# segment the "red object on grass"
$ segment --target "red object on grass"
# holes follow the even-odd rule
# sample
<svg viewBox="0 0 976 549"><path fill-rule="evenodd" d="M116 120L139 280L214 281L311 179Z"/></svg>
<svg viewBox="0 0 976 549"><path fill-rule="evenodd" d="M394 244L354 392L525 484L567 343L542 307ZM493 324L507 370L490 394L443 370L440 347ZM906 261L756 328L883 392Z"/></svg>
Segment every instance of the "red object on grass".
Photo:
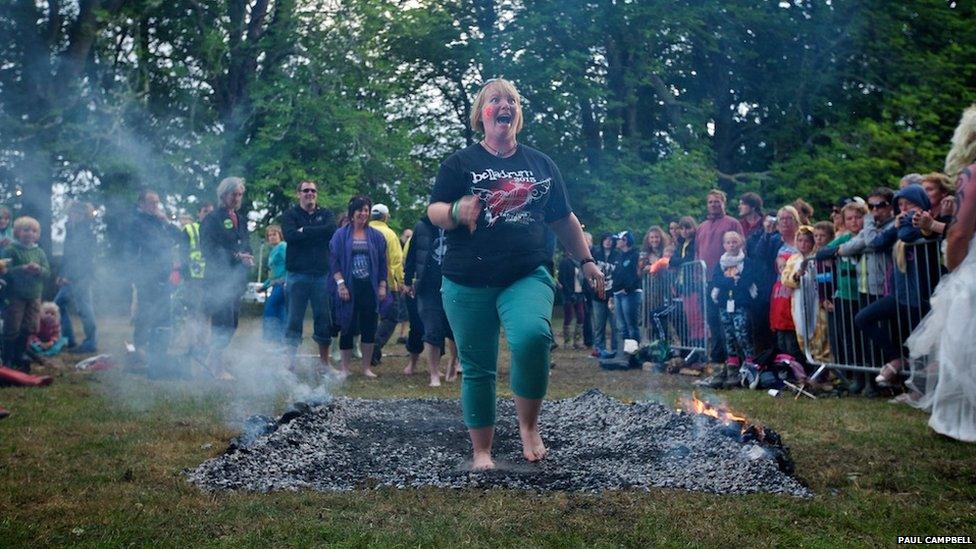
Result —
<svg viewBox="0 0 976 549"><path fill-rule="evenodd" d="M0 384L6 384L20 386L28 386L37 387L50 385L53 381L52 376L37 376L29 374L9 368L0 366Z"/></svg>

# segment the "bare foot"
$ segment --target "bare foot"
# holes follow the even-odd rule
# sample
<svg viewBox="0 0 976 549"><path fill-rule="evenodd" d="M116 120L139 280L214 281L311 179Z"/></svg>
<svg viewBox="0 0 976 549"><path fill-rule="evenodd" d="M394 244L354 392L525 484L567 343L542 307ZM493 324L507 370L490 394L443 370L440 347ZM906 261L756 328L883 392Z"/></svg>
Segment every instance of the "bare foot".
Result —
<svg viewBox="0 0 976 549"><path fill-rule="evenodd" d="M445 377L445 381L449 382L456 381L458 372L454 363L452 362L448 367Z"/></svg>
<svg viewBox="0 0 976 549"><path fill-rule="evenodd" d="M368 378L376 378L378 377L376 373L371 370L373 369L369 368L365 368L363 372L364 376Z"/></svg>
<svg viewBox="0 0 976 549"><path fill-rule="evenodd" d="M414 374L413 364L409 364L404 368L403 373L406 375L410 376Z"/></svg>
<svg viewBox="0 0 976 549"><path fill-rule="evenodd" d="M495 469L495 465L491 457L490 453L479 453L477 452L473 455L472 466L472 471L483 471Z"/></svg>
<svg viewBox="0 0 976 549"><path fill-rule="evenodd" d="M522 428L520 425L520 435L523 445L523 454L526 459L531 462L536 462L541 460L547 455L547 450L543 442L537 425L532 428Z"/></svg>
<svg viewBox="0 0 976 549"><path fill-rule="evenodd" d="M439 374L435 374L435 375L430 376L430 381L429 386L432 387L441 387L440 376Z"/></svg>

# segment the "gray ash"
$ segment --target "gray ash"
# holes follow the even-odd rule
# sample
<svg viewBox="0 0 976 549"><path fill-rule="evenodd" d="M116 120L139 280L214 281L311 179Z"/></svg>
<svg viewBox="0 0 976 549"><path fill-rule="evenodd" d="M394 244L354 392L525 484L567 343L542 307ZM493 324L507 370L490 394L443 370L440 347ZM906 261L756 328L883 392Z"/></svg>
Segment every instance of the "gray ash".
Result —
<svg viewBox="0 0 976 549"><path fill-rule="evenodd" d="M616 489L660 487L729 494L765 492L805 497L812 493L790 474L794 468L788 450L768 428L762 440L735 425L731 428L712 418L682 414L656 403L625 404L593 390L573 398L545 403L540 421L549 454L541 463L527 463L522 456L513 401L499 399L494 451L496 470L473 473L469 467L470 444L456 400L426 399L367 400L339 397L321 405L296 404L277 421L255 415L224 453L187 472L190 481L207 490L275 491L307 489L330 491L380 487L506 488L539 491L596 491Z"/></svg>

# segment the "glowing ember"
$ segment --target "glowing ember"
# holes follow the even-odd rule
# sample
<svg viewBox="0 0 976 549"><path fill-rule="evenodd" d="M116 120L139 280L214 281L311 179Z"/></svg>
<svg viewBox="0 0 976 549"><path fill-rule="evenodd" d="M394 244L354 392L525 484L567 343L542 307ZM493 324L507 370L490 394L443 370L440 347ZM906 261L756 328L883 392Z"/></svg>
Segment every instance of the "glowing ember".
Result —
<svg viewBox="0 0 976 549"><path fill-rule="evenodd" d="M678 400L679 406L678 411L693 414L703 415L712 417L722 422L723 424L728 425L734 422L741 424L741 429L744 434L750 427L754 429L759 439L762 440L763 436L763 427L760 425L754 425L750 423L747 417L738 414L732 411L726 405L715 406L698 398L694 392L690 398L682 398Z"/></svg>

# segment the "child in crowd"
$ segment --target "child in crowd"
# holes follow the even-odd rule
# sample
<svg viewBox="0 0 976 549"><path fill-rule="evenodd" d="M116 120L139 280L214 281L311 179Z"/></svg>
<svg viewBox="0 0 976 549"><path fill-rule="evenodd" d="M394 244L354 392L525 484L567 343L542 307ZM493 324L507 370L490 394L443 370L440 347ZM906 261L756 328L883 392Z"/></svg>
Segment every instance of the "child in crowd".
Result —
<svg viewBox="0 0 976 549"><path fill-rule="evenodd" d="M830 350L826 329L826 312L820 306L815 277L815 269L806 261L814 259L816 250L816 228L805 225L797 229L796 242L797 251L788 261L781 275L783 284L793 289L792 298L792 311L796 332L797 342L801 351L809 350L809 354L820 363L830 362Z"/></svg>
<svg viewBox="0 0 976 549"><path fill-rule="evenodd" d="M286 248L287 244L284 240L282 230L279 225L272 224L266 228L266 238L271 250L268 257L269 276L263 287L264 292L270 290L264 305L263 318L263 338L266 342L275 343L283 343L284 329L287 319L287 301L285 295L285 281L286 273L285 266Z"/></svg>
<svg viewBox="0 0 976 549"><path fill-rule="evenodd" d="M61 327L60 308L53 302L43 302L40 307L40 319L37 331L28 337L29 353L33 353L42 357L49 357L57 355L67 343L67 338L61 336Z"/></svg>
<svg viewBox="0 0 976 549"><path fill-rule="evenodd" d="M725 251L716 267L712 279L711 300L718 305L728 359L724 367L712 379L709 386L713 388L730 388L740 383L753 389L757 387L759 381L758 370L754 362L755 353L749 322L749 311L758 294L758 288L755 281L758 271L751 258L747 258L743 248L745 243L742 235L735 231L729 231L723 234L723 246Z"/></svg>
<svg viewBox="0 0 976 549"><path fill-rule="evenodd" d="M37 244L40 234L40 224L36 219L25 216L17 219L13 225L14 243L0 251L0 257L10 260L5 277L7 284L6 290L8 303L3 312L3 344L2 361L4 365L29 372L29 361L24 358L28 336L37 330L39 319L42 293L44 280L50 275L49 264L45 253Z"/></svg>
<svg viewBox="0 0 976 549"><path fill-rule="evenodd" d="M828 245L836 236L835 229L833 223L829 221L821 221L813 225L813 233L815 248L818 251Z"/></svg>

